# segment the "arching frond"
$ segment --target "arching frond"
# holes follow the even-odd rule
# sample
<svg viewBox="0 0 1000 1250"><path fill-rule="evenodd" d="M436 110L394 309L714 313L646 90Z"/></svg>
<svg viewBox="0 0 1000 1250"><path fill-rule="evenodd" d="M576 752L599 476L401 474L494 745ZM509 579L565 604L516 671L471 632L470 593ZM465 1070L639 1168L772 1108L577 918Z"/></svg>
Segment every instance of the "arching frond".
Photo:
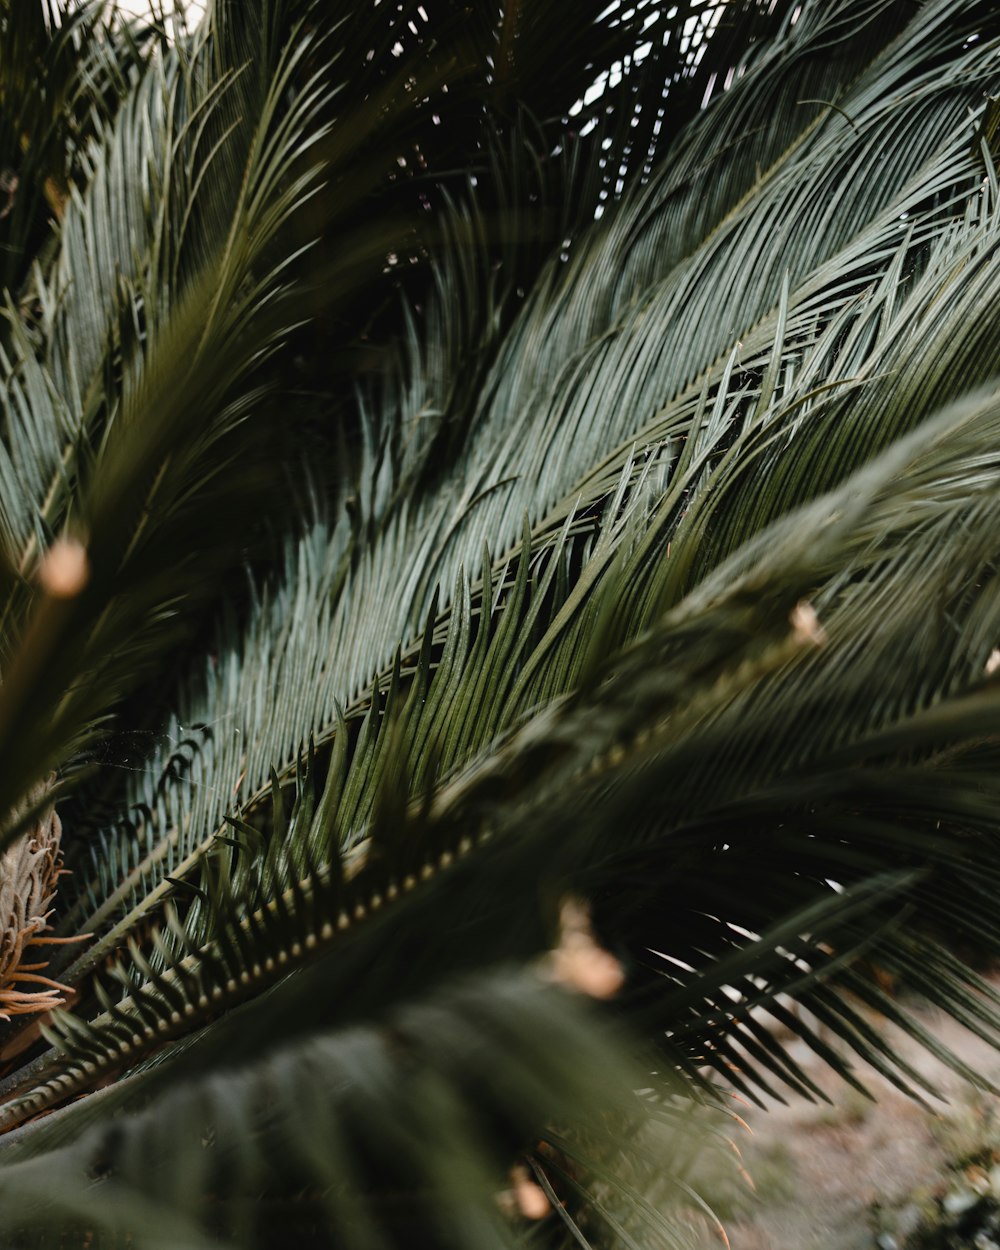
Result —
<svg viewBox="0 0 1000 1250"><path fill-rule="evenodd" d="M86 125L58 106L64 196L29 277L8 281L0 467L3 869L58 796L69 878L28 933L54 941L44 974L65 1004L0 1034L0 1191L25 1195L7 1218L12 1239L98 1233L131 1245L140 1219L183 1244L279 1245L286 1224L317 1245L423 1244L505 1245L538 1240L495 1200L559 1209L558 1245L684 1245L687 1214L703 1201L665 1153L672 1199L661 1212L643 1193L621 1143L645 1144L648 1119L677 1123L720 1093L822 1096L774 1022L861 1089L860 1059L917 1097L935 1092L879 1026L887 1018L981 1085L885 987L894 978L997 1045L1000 997L964 960L967 946L995 957L997 664L998 398L996 107L1000 25L982 0L848 0L672 6L504 6L502 10L260 3L247 21L220 0L195 30L148 38L96 14L32 29L40 47L84 49ZM611 1009L651 1046L642 1059L531 969L558 940L559 916L576 915L582 952L625 981ZM549 43L565 25L565 62L547 74ZM59 1177L60 1204L40 1201L42 1176ZM60 789L29 796L58 767ZM574 1106L598 1118L567 1131Z"/></svg>

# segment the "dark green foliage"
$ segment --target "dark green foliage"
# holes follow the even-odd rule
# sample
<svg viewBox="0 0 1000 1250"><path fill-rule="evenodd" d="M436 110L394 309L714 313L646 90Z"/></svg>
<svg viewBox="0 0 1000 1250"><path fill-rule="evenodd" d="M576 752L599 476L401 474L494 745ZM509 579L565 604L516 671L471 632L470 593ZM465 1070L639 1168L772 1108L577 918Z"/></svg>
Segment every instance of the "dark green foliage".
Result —
<svg viewBox="0 0 1000 1250"><path fill-rule="evenodd" d="M26 948L73 997L66 1010L0 1023L0 1224L5 1244L443 1246L686 1246L707 1205L686 1180L691 1157L720 1126L724 1092L819 1094L773 1027L782 1024L857 1086L856 1056L919 1097L931 1091L880 1027L886 1017L941 1052L888 987L908 987L999 1044L1000 1000L969 963L997 954L1000 480L1000 191L995 170L1000 19L986 0L735 0L721 4L363 4L217 0L201 23L131 23L108 8L9 3L0 4L0 160L17 174L0 213L6 303L0 359L0 805L3 847L31 833L38 784L59 801L67 869L49 922L64 944ZM622 963L625 985L600 1015L550 976L569 897L587 900L597 938ZM556 1212L534 1225L497 1197L520 1182Z"/></svg>

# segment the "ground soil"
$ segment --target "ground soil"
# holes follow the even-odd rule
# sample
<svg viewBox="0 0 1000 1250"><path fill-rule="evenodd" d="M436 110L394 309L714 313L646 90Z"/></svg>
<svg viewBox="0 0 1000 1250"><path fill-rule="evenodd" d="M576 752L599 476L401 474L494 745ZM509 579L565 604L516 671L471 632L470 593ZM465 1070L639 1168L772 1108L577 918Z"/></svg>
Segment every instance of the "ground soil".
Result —
<svg viewBox="0 0 1000 1250"><path fill-rule="evenodd" d="M735 1134L747 1172L754 1178L757 1193L736 1198L722 1217L732 1250L873 1250L904 1246L909 1225L914 1222L919 1202L945 1191L951 1159L974 1143L998 1109L994 1096L977 1092L931 1055L887 1024L883 1028L896 1036L898 1049L948 1097L924 1107L891 1086L883 1077L858 1063L858 1072L878 1100L872 1104L831 1073L801 1042L791 1041L791 1052L833 1100L832 1105L810 1104L791 1096L786 1107L773 1102L765 1109L740 1107L749 1128ZM912 1008L921 1021L973 1069L1000 1082L1000 1054L960 1026L927 1007Z"/></svg>

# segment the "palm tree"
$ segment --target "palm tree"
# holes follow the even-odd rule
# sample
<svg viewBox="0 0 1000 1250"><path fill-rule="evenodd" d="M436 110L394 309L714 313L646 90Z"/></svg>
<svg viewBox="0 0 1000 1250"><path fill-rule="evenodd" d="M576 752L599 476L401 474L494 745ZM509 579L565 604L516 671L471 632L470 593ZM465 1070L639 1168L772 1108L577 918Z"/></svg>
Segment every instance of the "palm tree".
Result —
<svg viewBox="0 0 1000 1250"><path fill-rule="evenodd" d="M819 1095L771 1025L782 1023L855 1086L858 1057L916 1096L934 1093L879 1026L891 1019L982 1086L888 991L895 981L1000 1043L1000 999L971 965L997 951L1000 481L1000 189L996 176L1000 18L987 0L606 0L496 5L217 0L189 30L181 11L137 23L108 5L0 2L0 262L5 295L0 506L0 1220L5 1246L684 1246L704 1199L688 1181L690 1154L721 1125L726 1093Z"/></svg>

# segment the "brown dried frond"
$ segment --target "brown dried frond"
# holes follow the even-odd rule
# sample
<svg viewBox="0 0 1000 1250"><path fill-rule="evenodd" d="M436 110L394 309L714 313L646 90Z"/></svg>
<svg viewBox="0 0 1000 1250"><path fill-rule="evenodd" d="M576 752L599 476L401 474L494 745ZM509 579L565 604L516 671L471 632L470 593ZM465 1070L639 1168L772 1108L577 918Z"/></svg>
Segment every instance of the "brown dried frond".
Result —
<svg viewBox="0 0 1000 1250"><path fill-rule="evenodd" d="M62 863L60 851L61 823L54 807L43 811L32 828L0 854L0 1019L8 1020L13 1016L47 1011L62 1004L68 991L65 986L41 974L48 961L38 959L38 948L55 943L59 940L45 936L51 928L49 921ZM26 800L31 807L44 797L46 787L38 787Z"/></svg>

